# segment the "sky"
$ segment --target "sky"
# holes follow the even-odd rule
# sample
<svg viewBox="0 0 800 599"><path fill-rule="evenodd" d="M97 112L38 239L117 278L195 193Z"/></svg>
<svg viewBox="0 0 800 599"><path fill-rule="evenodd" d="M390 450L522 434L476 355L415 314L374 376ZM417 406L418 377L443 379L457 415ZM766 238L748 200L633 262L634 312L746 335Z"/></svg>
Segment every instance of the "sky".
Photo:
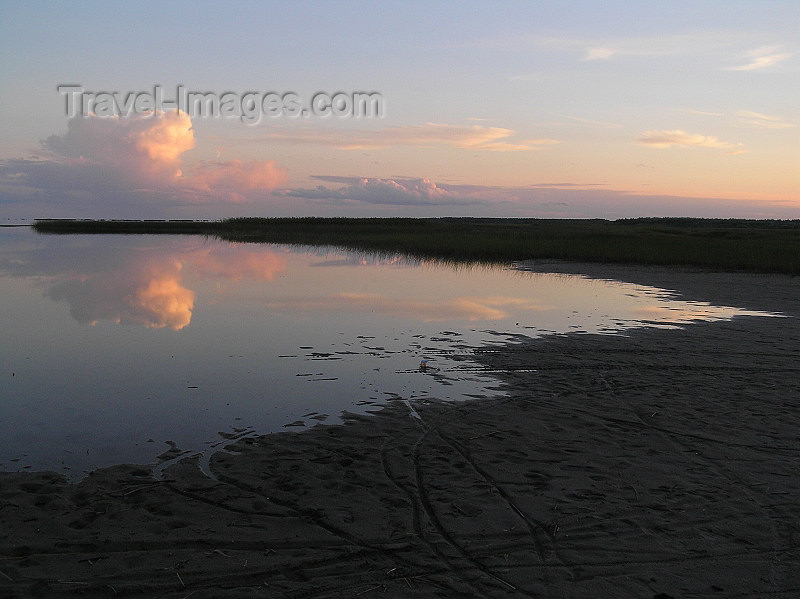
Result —
<svg viewBox="0 0 800 599"><path fill-rule="evenodd" d="M591 218L682 216L754 218L800 218L800 2L701 2L319 2L82 2L11 2L0 4L0 222L48 218L222 218L236 216L464 216Z"/></svg>

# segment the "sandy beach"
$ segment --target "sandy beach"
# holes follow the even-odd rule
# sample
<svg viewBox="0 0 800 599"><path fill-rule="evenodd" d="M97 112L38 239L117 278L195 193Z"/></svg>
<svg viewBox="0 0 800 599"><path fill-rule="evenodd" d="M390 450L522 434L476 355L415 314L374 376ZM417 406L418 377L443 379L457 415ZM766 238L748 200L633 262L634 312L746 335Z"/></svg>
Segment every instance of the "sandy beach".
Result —
<svg viewBox="0 0 800 599"><path fill-rule="evenodd" d="M0 597L555 597L559 598L798 597L800 589L800 279L786 276L713 273L695 270L538 262L525 268L547 272L572 272L674 289L685 299L784 313L789 318L745 317L672 329L637 329L625 335L558 335L476 352L477 362L497 376L505 396L451 404L394 402L376 414L348 417L345 424L239 440L211 460L212 480L189 458L165 469L162 482L152 478L152 466L124 465L96 471L76 485L53 473L0 474Z"/></svg>

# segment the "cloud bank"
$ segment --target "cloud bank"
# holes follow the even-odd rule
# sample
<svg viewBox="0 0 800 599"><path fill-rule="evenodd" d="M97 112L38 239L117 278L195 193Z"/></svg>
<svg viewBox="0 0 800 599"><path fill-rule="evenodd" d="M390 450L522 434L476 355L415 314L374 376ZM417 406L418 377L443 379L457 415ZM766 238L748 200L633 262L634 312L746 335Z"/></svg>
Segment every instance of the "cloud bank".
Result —
<svg viewBox="0 0 800 599"><path fill-rule="evenodd" d="M478 203L477 199L445 188L426 178L366 178L326 176L317 176L313 178L335 183L344 183L343 187L337 188L321 185L311 189L294 189L283 192L286 196L314 199L360 202L368 204L383 204L407 206L461 205Z"/></svg>
<svg viewBox="0 0 800 599"><path fill-rule="evenodd" d="M407 177L379 178L326 175L313 175L312 179L324 183L314 188L298 188L282 190L276 193L316 201L319 210L324 211L329 205L333 215L374 216L377 209L396 215L404 215L409 207L419 208L414 214L428 216L491 216L557 218L583 218L676 217L680 216L750 218L797 218L797 209L791 202L663 195L613 188L602 182L582 181L557 181L518 186L457 184Z"/></svg>

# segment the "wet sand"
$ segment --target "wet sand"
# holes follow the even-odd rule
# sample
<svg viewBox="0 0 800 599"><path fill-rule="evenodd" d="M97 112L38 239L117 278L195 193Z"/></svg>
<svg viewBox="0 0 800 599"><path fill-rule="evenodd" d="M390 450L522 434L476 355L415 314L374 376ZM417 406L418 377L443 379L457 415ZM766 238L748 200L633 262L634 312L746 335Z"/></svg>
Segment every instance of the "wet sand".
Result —
<svg viewBox="0 0 800 599"><path fill-rule="evenodd" d="M395 402L375 415L347 417L346 424L239 440L232 447L238 454L217 454L210 463L218 481L205 477L191 459L166 468L163 482L155 482L148 466L122 466L96 471L76 485L50 473L0 474L0 597L648 597L800 597L800 282L798 278L554 263L529 266L542 271L576 272L681 290L684 298L785 313L792 318L739 317L730 322L702 323L674 330L641 329L624 336L577 334L555 336L476 353L480 364L497 375L507 396L449 405Z"/></svg>

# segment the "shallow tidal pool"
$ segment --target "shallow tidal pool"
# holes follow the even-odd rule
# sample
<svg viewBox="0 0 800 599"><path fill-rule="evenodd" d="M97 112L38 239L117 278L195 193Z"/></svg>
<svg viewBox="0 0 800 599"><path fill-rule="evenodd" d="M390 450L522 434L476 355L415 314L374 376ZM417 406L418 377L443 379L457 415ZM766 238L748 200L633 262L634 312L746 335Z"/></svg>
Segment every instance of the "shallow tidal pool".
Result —
<svg viewBox="0 0 800 599"><path fill-rule="evenodd" d="M572 275L530 273L508 267L468 266L348 253L337 249L230 243L197 236L38 235L26 227L0 228L0 331L2 342L0 382L0 470L55 470L76 479L95 468L126 462L151 463L170 446L207 456L230 438L338 422L342 411L363 412L390 401L455 401L501 394L491 373L469 359L472 348L554 333L584 332L617 333L640 326L672 326L757 312L677 300L666 290Z"/></svg>

